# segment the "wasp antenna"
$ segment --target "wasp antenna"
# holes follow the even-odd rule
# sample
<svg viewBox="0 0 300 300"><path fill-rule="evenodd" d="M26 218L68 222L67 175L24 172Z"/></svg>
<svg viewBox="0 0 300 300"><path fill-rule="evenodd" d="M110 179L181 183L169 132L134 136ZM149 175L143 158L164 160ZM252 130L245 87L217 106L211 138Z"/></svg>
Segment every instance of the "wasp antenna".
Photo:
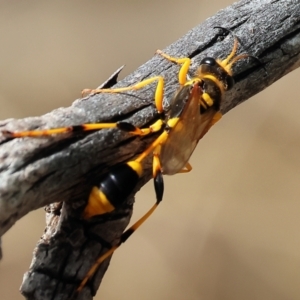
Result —
<svg viewBox="0 0 300 300"><path fill-rule="evenodd" d="M240 44L245 50L245 47L240 38L231 30L227 28L219 26L216 26L212 28L220 29L224 32L227 32L233 36L238 42L238 44Z"/></svg>
<svg viewBox="0 0 300 300"><path fill-rule="evenodd" d="M239 60L246 58L251 58L255 60L261 68L263 68L267 76L268 74L268 73L263 63L258 57L245 53L235 57L228 65L227 64L225 68L228 72L232 67L232 65L236 63Z"/></svg>
<svg viewBox="0 0 300 300"><path fill-rule="evenodd" d="M231 66L239 60L247 57L251 58L258 62L258 63L264 70L267 76L268 74L263 62L257 57L253 55L249 54L242 54L234 58L233 58L237 51L237 44L240 44L244 49L245 47L241 41L233 32L233 31L227 28L219 26L215 26L212 28L220 29L224 32L227 32L232 35L235 39L234 45L232 50L228 57L226 58L221 62L223 67L228 71L233 67ZM234 59L231 61L230 61L232 58Z"/></svg>
<svg viewBox="0 0 300 300"><path fill-rule="evenodd" d="M238 42L237 38L235 36L234 43L231 53L223 60L222 60L220 64L227 70L230 70L233 63L230 63L231 59L235 56L236 52L237 52ZM236 59L232 60L235 61L236 61Z"/></svg>
<svg viewBox="0 0 300 300"><path fill-rule="evenodd" d="M235 57L236 58L233 58L231 62L226 64L224 67L225 71L226 69L229 74L232 67L232 65L236 63L237 61L242 59L250 57L249 56L249 55L245 53ZM223 64L223 61L222 62Z"/></svg>

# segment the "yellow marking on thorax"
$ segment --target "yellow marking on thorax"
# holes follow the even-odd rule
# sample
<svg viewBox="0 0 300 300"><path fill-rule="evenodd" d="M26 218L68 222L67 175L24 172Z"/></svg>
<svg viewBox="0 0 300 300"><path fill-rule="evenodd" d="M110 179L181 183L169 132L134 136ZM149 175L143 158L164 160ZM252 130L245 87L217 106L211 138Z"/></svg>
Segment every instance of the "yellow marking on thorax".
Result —
<svg viewBox="0 0 300 300"><path fill-rule="evenodd" d="M185 83L184 86L189 86L194 85L194 84L202 81L201 78L196 77L194 78L193 78Z"/></svg>
<svg viewBox="0 0 300 300"><path fill-rule="evenodd" d="M201 82L203 78L207 78L212 80L220 87L222 94L224 89L222 84L221 86L220 83L214 76L210 75L206 75L202 76L202 79L197 77L196 77L186 82L185 85L186 86ZM206 109L214 104L214 99L212 99L208 93L203 93L199 102L200 102L200 106L201 105ZM200 100L202 100L203 98L204 102Z"/></svg>
<svg viewBox="0 0 300 300"><path fill-rule="evenodd" d="M224 87L222 83L219 79L216 78L216 76L208 74L205 75L201 78L206 79L208 79L214 82L219 88L222 94L224 93Z"/></svg>
<svg viewBox="0 0 300 300"><path fill-rule="evenodd" d="M214 103L214 101L210 96L208 93L204 93L202 94L202 98L204 101L206 103L203 103L203 101L200 101L201 104L206 110L208 105L210 108ZM206 105L207 103L207 107Z"/></svg>
<svg viewBox="0 0 300 300"><path fill-rule="evenodd" d="M169 119L167 123L167 124L170 128L174 128L180 119L179 117L176 117Z"/></svg>

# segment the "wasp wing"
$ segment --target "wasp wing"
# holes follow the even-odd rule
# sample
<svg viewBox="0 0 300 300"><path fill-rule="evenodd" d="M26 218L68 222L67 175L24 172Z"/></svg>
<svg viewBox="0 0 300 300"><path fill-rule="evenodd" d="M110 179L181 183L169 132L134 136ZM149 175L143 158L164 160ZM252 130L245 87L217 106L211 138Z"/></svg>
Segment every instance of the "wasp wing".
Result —
<svg viewBox="0 0 300 300"><path fill-rule="evenodd" d="M187 101L181 113L178 117L178 121L174 127L170 128L169 136L165 143L161 145L160 159L164 174L172 175L178 173L185 167L191 156L198 142L207 132L213 123L213 119L217 111L212 107L207 109L204 113L200 114L200 102L202 94L202 90L198 84L195 84L192 89L185 89L188 94L180 93L181 97L186 96ZM178 101L184 101L184 99L178 99Z"/></svg>

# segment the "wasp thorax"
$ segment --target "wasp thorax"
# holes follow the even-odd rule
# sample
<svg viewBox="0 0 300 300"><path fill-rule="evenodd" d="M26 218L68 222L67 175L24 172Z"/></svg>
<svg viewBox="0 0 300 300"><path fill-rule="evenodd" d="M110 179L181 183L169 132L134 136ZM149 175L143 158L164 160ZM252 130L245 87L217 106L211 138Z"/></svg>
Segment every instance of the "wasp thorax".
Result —
<svg viewBox="0 0 300 300"><path fill-rule="evenodd" d="M205 79L203 78L208 78L215 82L218 86L222 85L225 91L226 91L232 88L234 84L234 82L233 78L223 66L219 64L219 63L216 59L209 57L207 57L202 60L200 65L197 71L197 74L200 78Z"/></svg>

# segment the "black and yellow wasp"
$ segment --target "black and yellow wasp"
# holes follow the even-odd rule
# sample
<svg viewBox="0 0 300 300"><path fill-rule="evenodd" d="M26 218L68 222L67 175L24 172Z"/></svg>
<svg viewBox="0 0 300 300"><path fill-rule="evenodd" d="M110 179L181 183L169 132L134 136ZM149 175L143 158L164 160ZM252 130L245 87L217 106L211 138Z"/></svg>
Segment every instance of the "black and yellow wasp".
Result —
<svg viewBox="0 0 300 300"><path fill-rule="evenodd" d="M141 89L149 84L157 82L154 100L156 109L159 116L158 120L147 128L139 128L127 122L82 124L68 127L42 130L16 132L2 131L3 135L10 138L35 137L72 132L78 132L111 128L118 128L123 131L129 132L134 135L143 136L156 132L160 132L159 136L142 153L132 160L114 167L106 174L101 182L91 190L88 201L83 213L83 219L89 219L96 215L108 213L121 206L126 198L132 193L143 173L143 160L151 154L153 157L153 176L156 195L156 202L147 213L121 235L119 242L98 259L83 279L76 292L80 292L87 282L93 275L101 263L115 251L122 243L126 241L137 228L151 215L163 198L163 174L172 175L178 173L188 172L192 169L189 160L198 142L206 133L221 117L220 108L225 92L233 86L232 66L240 59L247 58L248 54L236 55L238 44L236 37L230 54L224 60L207 57L202 60L194 77L188 80L188 72L191 62L190 58L174 58L158 50L157 54L171 62L181 65L178 77L180 88L174 96L167 111L163 109L164 86L164 78L160 76L150 78L129 87L113 89L107 89L83 90L83 94L112 93L117 93Z"/></svg>

